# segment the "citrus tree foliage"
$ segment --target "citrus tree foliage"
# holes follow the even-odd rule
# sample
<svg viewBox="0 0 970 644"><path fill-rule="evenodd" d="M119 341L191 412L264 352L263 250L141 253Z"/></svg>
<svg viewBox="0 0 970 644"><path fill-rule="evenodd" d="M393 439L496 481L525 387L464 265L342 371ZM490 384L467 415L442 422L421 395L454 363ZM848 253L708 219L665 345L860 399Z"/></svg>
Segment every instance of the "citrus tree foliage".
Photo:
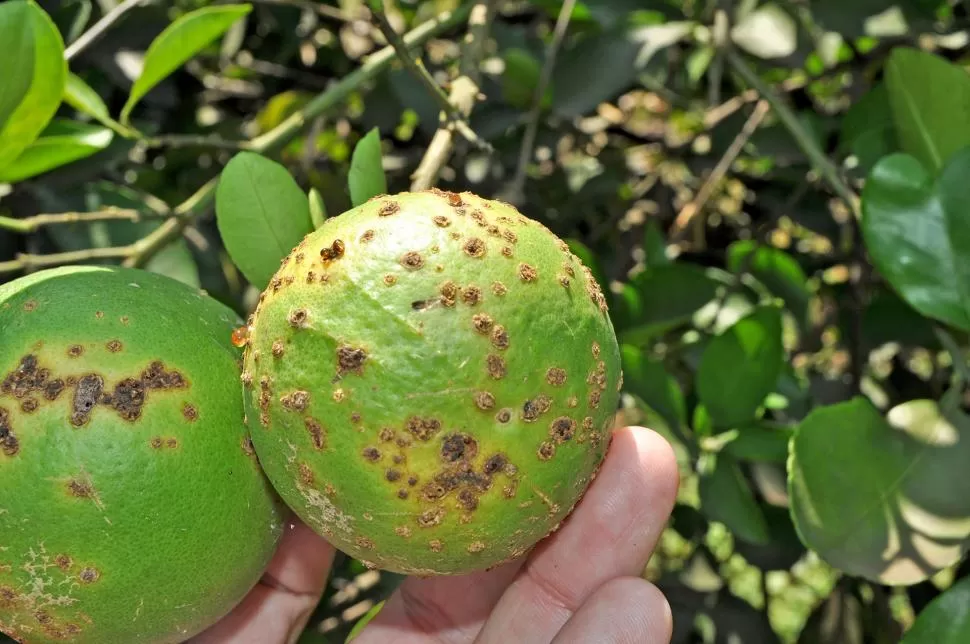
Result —
<svg viewBox="0 0 970 644"><path fill-rule="evenodd" d="M676 642L970 642L966 551L970 542L970 420L966 406L970 320L970 6L945 0L835 1L570 0L393 2L266 0L243 3L7 0L0 10L0 280L61 263L118 263L144 267L199 287L246 315L283 255L325 219L378 194L434 185L509 200L565 238L602 284L622 347L626 383L618 422L646 424L665 434L678 451L683 481L676 510L645 576L663 588L674 609ZM401 581L344 559L300 642L339 642Z"/></svg>

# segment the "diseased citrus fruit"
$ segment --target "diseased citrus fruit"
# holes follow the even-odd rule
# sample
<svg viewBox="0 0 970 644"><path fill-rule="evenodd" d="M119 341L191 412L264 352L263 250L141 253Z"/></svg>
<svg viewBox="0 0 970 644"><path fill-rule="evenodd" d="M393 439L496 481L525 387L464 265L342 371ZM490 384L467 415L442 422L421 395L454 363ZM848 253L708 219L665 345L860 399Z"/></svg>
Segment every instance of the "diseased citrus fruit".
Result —
<svg viewBox="0 0 970 644"><path fill-rule="evenodd" d="M261 472L244 426L237 351L228 342L237 317L221 304L173 280L137 270L75 267L41 272L0 287L0 631L27 643L67 641L104 644L181 642L226 614L256 582L273 552L282 529L281 504Z"/></svg>
<svg viewBox="0 0 970 644"><path fill-rule="evenodd" d="M251 433L262 465L279 493L301 518L340 549L375 566L404 573L453 574L484 568L523 554L558 525L584 492L604 457L618 398L620 364L618 347L600 287L564 242L508 205L471 195L431 191L380 197L328 221L293 250L267 288L249 324L243 376Z"/></svg>

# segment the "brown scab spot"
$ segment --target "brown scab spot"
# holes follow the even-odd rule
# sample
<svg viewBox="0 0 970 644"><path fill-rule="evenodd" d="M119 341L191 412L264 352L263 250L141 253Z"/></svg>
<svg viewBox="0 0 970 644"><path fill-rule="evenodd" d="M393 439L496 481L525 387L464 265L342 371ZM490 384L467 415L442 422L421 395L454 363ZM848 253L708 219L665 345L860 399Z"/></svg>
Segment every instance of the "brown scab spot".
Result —
<svg viewBox="0 0 970 644"><path fill-rule="evenodd" d="M395 532L399 537L407 538L411 536L412 532L409 526L395 526Z"/></svg>
<svg viewBox="0 0 970 644"><path fill-rule="evenodd" d="M570 263L565 261L562 268L567 275L571 277L575 277L575 272Z"/></svg>
<svg viewBox="0 0 970 644"><path fill-rule="evenodd" d="M562 416L552 421L549 428L549 436L559 443L565 442L571 439L575 433L577 424L575 420L566 416Z"/></svg>
<svg viewBox="0 0 970 644"><path fill-rule="evenodd" d="M373 240L375 234L375 230L369 229L363 232L359 238L359 243L367 243Z"/></svg>
<svg viewBox="0 0 970 644"><path fill-rule="evenodd" d="M428 441L441 430L441 422L436 418L432 417L424 418L416 416L412 416L406 421L405 426L407 431L421 441Z"/></svg>
<svg viewBox="0 0 970 644"><path fill-rule="evenodd" d="M568 288L570 285L570 280L567 276L560 275L558 278L559 284L565 288Z"/></svg>
<svg viewBox="0 0 970 644"><path fill-rule="evenodd" d="M503 246L500 252L503 257L510 258L514 258L514 253L513 249L509 246Z"/></svg>
<svg viewBox="0 0 970 644"><path fill-rule="evenodd" d="M371 462L378 462L381 458L381 452L375 447L367 447L362 450L362 456L367 460Z"/></svg>
<svg viewBox="0 0 970 644"><path fill-rule="evenodd" d="M462 301L471 306L475 305L481 300L482 292L478 286L474 285L470 285L462 290Z"/></svg>
<svg viewBox="0 0 970 644"><path fill-rule="evenodd" d="M479 503L478 496L470 489L467 488L460 491L457 496L457 499L459 506L468 511L473 511L477 508Z"/></svg>
<svg viewBox="0 0 970 644"><path fill-rule="evenodd" d="M545 413L551 408L552 402L551 397L543 393L541 393L535 397L534 401L538 409L540 414Z"/></svg>
<svg viewBox="0 0 970 644"><path fill-rule="evenodd" d="M594 341L591 346L592 355L597 360L600 356L601 352L601 348L598 342Z"/></svg>
<svg viewBox="0 0 970 644"><path fill-rule="evenodd" d="M507 370L505 360L500 356L493 354L489 354L486 358L486 372L494 379L501 379L505 377Z"/></svg>
<svg viewBox="0 0 970 644"><path fill-rule="evenodd" d="M112 393L102 395L101 401L112 408L125 420L134 421L140 419L147 396L145 381L128 378L118 383Z"/></svg>
<svg viewBox="0 0 970 644"><path fill-rule="evenodd" d="M477 332L483 335L488 335L493 326L493 320L489 315L482 313L474 315L472 319L473 325Z"/></svg>
<svg viewBox="0 0 970 644"><path fill-rule="evenodd" d="M77 344L70 346L67 351L68 358L77 358L84 354L84 346Z"/></svg>
<svg viewBox="0 0 970 644"><path fill-rule="evenodd" d="M58 568L65 572L69 571L69 570L73 564L73 560L69 555L65 554L59 554L55 557L54 561Z"/></svg>
<svg viewBox="0 0 970 644"><path fill-rule="evenodd" d="M496 421L500 423L507 423L511 420L512 416L512 412L509 408L505 408L496 413Z"/></svg>
<svg viewBox="0 0 970 644"><path fill-rule="evenodd" d="M92 567L85 567L79 574L78 576L81 582L87 584L93 583L97 581L100 577L100 572L96 569Z"/></svg>
<svg viewBox="0 0 970 644"><path fill-rule="evenodd" d="M555 454L556 448L555 444L549 441L544 441L540 446L537 452L537 454L540 460L548 460L552 458Z"/></svg>
<svg viewBox="0 0 970 644"><path fill-rule="evenodd" d="M477 407L482 410L489 410L493 408L495 404L495 399L494 395L486 391L480 391L475 394L474 400Z"/></svg>
<svg viewBox="0 0 970 644"><path fill-rule="evenodd" d="M503 454L499 453L491 456L486 460L483 466L483 471L485 474L490 476L504 469L508 463L508 458Z"/></svg>
<svg viewBox="0 0 970 644"><path fill-rule="evenodd" d="M461 207L464 203L460 194L448 192L446 194L449 205L455 208Z"/></svg>
<svg viewBox="0 0 970 644"><path fill-rule="evenodd" d="M517 235L511 230L507 229L502 231L502 236L509 242L514 244L518 242Z"/></svg>
<svg viewBox="0 0 970 644"><path fill-rule="evenodd" d="M66 387L64 380L60 379L57 379L48 381L44 388L44 396L48 401L52 401L56 400Z"/></svg>
<svg viewBox="0 0 970 644"><path fill-rule="evenodd" d="M245 454L250 457L255 457L255 448L250 435L246 434L248 435L244 436L241 442L241 448L244 453Z"/></svg>
<svg viewBox="0 0 970 644"><path fill-rule="evenodd" d="M163 440L159 437L154 437L150 440L150 444L153 449L160 449L163 445Z"/></svg>
<svg viewBox="0 0 970 644"><path fill-rule="evenodd" d="M315 449L321 450L325 447L326 443L325 431L321 423L313 417L306 417L304 420L305 427L311 439L311 441Z"/></svg>
<svg viewBox="0 0 970 644"><path fill-rule="evenodd" d="M332 243L330 247L325 247L320 250L320 255L321 259L325 264L336 260L342 257L345 250L345 246L343 241L339 239L335 239Z"/></svg>
<svg viewBox="0 0 970 644"><path fill-rule="evenodd" d="M360 548L365 550L369 550L374 548L374 542L370 539L366 537L362 536L358 536L355 541L356 545Z"/></svg>
<svg viewBox="0 0 970 644"><path fill-rule="evenodd" d="M529 399L523 405L521 417L527 422L532 422L538 419L541 412L539 407L534 400Z"/></svg>
<svg viewBox="0 0 970 644"><path fill-rule="evenodd" d="M395 482L399 480L402 476L400 471L394 468L390 468L385 471L385 479L390 482Z"/></svg>
<svg viewBox="0 0 970 644"><path fill-rule="evenodd" d="M442 304L448 307L454 306L459 296L460 290L454 282L449 280L443 283L439 287L439 292Z"/></svg>
<svg viewBox="0 0 970 644"><path fill-rule="evenodd" d="M104 317L104 313L101 311L96 311L95 314L96 319L103 319Z"/></svg>
<svg viewBox="0 0 970 644"><path fill-rule="evenodd" d="M496 237L501 237L501 233L500 228L496 225L489 225L485 228L489 234Z"/></svg>
<svg viewBox="0 0 970 644"><path fill-rule="evenodd" d="M362 375L364 363L368 355L364 349L347 345L340 345L337 350L338 374L341 375L348 372L352 372L358 375Z"/></svg>
<svg viewBox="0 0 970 644"><path fill-rule="evenodd" d="M440 524L445 514L444 508L435 508L424 511L417 519L418 524L422 527L432 527Z"/></svg>
<svg viewBox="0 0 970 644"><path fill-rule="evenodd" d="M571 396L567 399L566 403L567 407L572 408L574 408L578 406L578 398L575 396Z"/></svg>
<svg viewBox="0 0 970 644"><path fill-rule="evenodd" d="M395 432L393 428L385 427L380 430L379 438L381 442L389 442L393 441L395 437Z"/></svg>
<svg viewBox="0 0 970 644"><path fill-rule="evenodd" d="M173 449L178 447L178 441L176 438L172 437L171 438L167 438L165 442L166 446L167 447Z"/></svg>
<svg viewBox="0 0 970 644"><path fill-rule="evenodd" d="M334 402L339 403L343 401L346 397L346 392L341 388L336 388L332 394L332 398Z"/></svg>
<svg viewBox="0 0 970 644"><path fill-rule="evenodd" d="M431 539L428 543L429 548L434 552L441 552L443 549L443 544L441 540L435 539Z"/></svg>
<svg viewBox="0 0 970 644"><path fill-rule="evenodd" d="M298 467L301 482L307 486L313 486L315 482L315 477L313 472L307 464L301 462Z"/></svg>
<svg viewBox="0 0 970 644"><path fill-rule="evenodd" d="M193 404L186 403L183 407L182 412L183 416L186 420L190 422L194 422L198 417L198 410Z"/></svg>
<svg viewBox="0 0 970 644"><path fill-rule="evenodd" d="M598 390L594 390L589 393L588 398L588 404L594 409L598 409L600 403L601 397L601 392Z"/></svg>
<svg viewBox="0 0 970 644"><path fill-rule="evenodd" d="M303 390L297 390L280 398L280 402L285 409L292 412L304 412L309 405L310 399L309 393Z"/></svg>
<svg viewBox="0 0 970 644"><path fill-rule="evenodd" d="M27 300L23 305L23 310L28 313L33 311L37 309L38 303L34 300Z"/></svg>
<svg viewBox="0 0 970 644"><path fill-rule="evenodd" d="M388 273L383 276L383 281L386 286L390 286L394 285L397 281L397 277L393 274Z"/></svg>
<svg viewBox="0 0 970 644"><path fill-rule="evenodd" d="M478 444L476 440L468 434L460 433L454 433L446 436L443 440L440 453L442 458L445 462L452 463L461 460L472 460L477 455L478 449Z"/></svg>
<svg viewBox="0 0 970 644"><path fill-rule="evenodd" d="M23 412L28 414L36 411L39 406L37 399L31 397L23 400L20 407Z"/></svg>
<svg viewBox="0 0 970 644"><path fill-rule="evenodd" d="M288 321L291 327L300 329L301 328L305 328L308 324L308 313L306 309L298 308L300 309L295 309L288 314Z"/></svg>
<svg viewBox="0 0 970 644"><path fill-rule="evenodd" d="M399 263L409 270L417 270L423 267L424 263L424 260L420 253L414 251L410 251L401 256Z"/></svg>
<svg viewBox="0 0 970 644"><path fill-rule="evenodd" d="M350 420L351 424L359 424L361 421L361 415L360 413L355 411L351 413Z"/></svg>
<svg viewBox="0 0 970 644"><path fill-rule="evenodd" d="M433 217L433 222L438 226L443 228L449 226L451 222L447 217L441 215L437 215Z"/></svg>
<svg viewBox="0 0 970 644"><path fill-rule="evenodd" d="M113 339L106 343L106 348L109 352L113 353L117 353L123 350L123 343L117 339Z"/></svg>
<svg viewBox="0 0 970 644"><path fill-rule="evenodd" d="M566 381L567 375L564 369L556 367L552 367L547 370L546 377L546 381L551 385L557 387L562 386Z"/></svg>
<svg viewBox="0 0 970 644"><path fill-rule="evenodd" d="M302 264L305 258L305 254L302 252L300 252L295 255L295 263L298 264Z"/></svg>
<svg viewBox="0 0 970 644"><path fill-rule="evenodd" d="M467 551L471 554L475 554L484 551L486 548L486 544L480 541L476 541L471 543L467 547Z"/></svg>
<svg viewBox="0 0 970 644"><path fill-rule="evenodd" d="M537 270L532 266L526 263L520 263L518 267L518 275L521 281L529 283L537 281Z"/></svg>
<svg viewBox="0 0 970 644"><path fill-rule="evenodd" d="M241 373L240 380L246 388L251 388L253 380L253 376L251 372L245 371Z"/></svg>
<svg viewBox="0 0 970 644"><path fill-rule="evenodd" d="M101 397L104 385L103 379L95 374L88 374L78 379L73 396L71 423L76 427L81 427L87 423L90 413Z"/></svg>
<svg viewBox="0 0 970 644"><path fill-rule="evenodd" d="M406 500L409 496L409 494L408 490L404 488L400 488L397 493L398 498L402 500Z"/></svg>
<svg viewBox="0 0 970 644"><path fill-rule="evenodd" d="M392 461L393 463L398 465L403 464L405 460L405 459L404 455L396 454L392 456Z"/></svg>
<svg viewBox="0 0 970 644"><path fill-rule="evenodd" d="M419 481L419 479L415 474L414 476L413 474L409 476L407 481L408 485L412 487L416 486Z"/></svg>
<svg viewBox="0 0 970 644"><path fill-rule="evenodd" d="M483 239L475 237L466 240L463 246L463 251L469 256L475 258L481 258L485 256L486 252L486 245Z"/></svg>
<svg viewBox="0 0 970 644"><path fill-rule="evenodd" d="M496 325L492 330L491 337L491 341L494 346L501 350L506 350L509 346L509 336L505 327L501 325Z"/></svg>
<svg viewBox="0 0 970 644"><path fill-rule="evenodd" d="M67 484L68 492L73 496L79 498L92 498L95 494L94 489L90 482L77 479L71 479Z"/></svg>
<svg viewBox="0 0 970 644"><path fill-rule="evenodd" d="M504 296L507 292L507 287L503 283L499 282L492 282L492 290L495 295L500 296Z"/></svg>
<svg viewBox="0 0 970 644"><path fill-rule="evenodd" d="M399 204L396 201L388 200L382 203L378 211L378 215L382 217L390 216L399 212L401 208Z"/></svg>
<svg viewBox="0 0 970 644"><path fill-rule="evenodd" d="M176 371L167 371L164 364L159 361L151 362L147 370L143 371L140 378L146 388L152 390L163 390L184 388L187 384L182 375Z"/></svg>
<svg viewBox="0 0 970 644"><path fill-rule="evenodd" d="M582 422L582 426L584 430L588 431L593 430L594 422L592 417L586 416Z"/></svg>
<svg viewBox="0 0 970 644"><path fill-rule="evenodd" d="M12 588L8 586L0 586L0 608L11 608L19 599L19 594Z"/></svg>
<svg viewBox="0 0 970 644"><path fill-rule="evenodd" d="M285 351L285 345L282 339L278 339L273 342L271 351L274 358L280 358L284 355Z"/></svg>

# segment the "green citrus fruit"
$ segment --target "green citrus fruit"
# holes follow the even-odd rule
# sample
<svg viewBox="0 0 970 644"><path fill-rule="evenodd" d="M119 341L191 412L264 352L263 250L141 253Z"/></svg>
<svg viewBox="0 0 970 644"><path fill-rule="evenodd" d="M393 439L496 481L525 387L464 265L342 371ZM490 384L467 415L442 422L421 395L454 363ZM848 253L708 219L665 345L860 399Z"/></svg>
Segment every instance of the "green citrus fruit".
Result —
<svg viewBox="0 0 970 644"><path fill-rule="evenodd" d="M576 256L546 228L504 203L437 190L376 198L329 221L295 248L266 289L250 322L243 374L251 433L262 465L281 496L307 523L342 550L374 566L407 574L455 574L488 567L523 554L559 524L587 488L604 456L617 403L620 375L619 351L600 287Z"/></svg>
<svg viewBox="0 0 970 644"><path fill-rule="evenodd" d="M228 612L255 583L274 550L282 528L282 506L259 467L244 425L237 352L229 341L237 316L223 305L173 280L138 270L76 267L41 272L0 286L0 516L0 631L26 642L161 643L184 641Z"/></svg>

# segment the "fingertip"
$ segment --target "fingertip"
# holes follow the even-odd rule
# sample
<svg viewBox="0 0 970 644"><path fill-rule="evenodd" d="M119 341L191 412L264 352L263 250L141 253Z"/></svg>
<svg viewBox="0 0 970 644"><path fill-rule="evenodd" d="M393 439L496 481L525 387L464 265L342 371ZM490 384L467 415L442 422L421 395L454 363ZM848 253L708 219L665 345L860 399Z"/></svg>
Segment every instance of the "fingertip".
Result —
<svg viewBox="0 0 970 644"><path fill-rule="evenodd" d="M639 455L639 463L650 475L652 486L659 498L668 500L672 508L680 485L680 473L675 451L670 442L657 431L642 426L633 425L617 429L614 433L614 442L618 448L634 450Z"/></svg>

